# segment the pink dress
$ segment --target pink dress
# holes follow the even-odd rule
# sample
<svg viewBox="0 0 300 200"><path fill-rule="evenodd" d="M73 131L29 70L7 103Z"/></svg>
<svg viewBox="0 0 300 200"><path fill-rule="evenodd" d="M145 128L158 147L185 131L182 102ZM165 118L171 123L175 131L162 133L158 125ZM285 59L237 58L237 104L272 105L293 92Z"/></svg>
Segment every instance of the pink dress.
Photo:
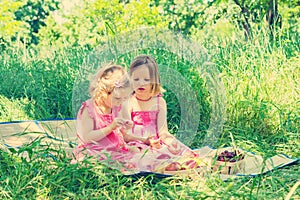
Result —
<svg viewBox="0 0 300 200"><path fill-rule="evenodd" d="M163 165L169 164L178 160L185 156L194 157L192 158L199 156L188 147L178 141L180 146L180 151L176 154L170 152L168 145L161 141L162 148L156 149L150 147L138 141L130 142L129 141L128 145L133 145L137 146L141 149L148 149L148 155L146 154L147 159L143 161L148 163L148 171L154 171L159 168ZM131 110L131 119L133 122L132 133L136 136L145 137L154 136L159 139L157 123L161 95L157 95L157 110L147 111L137 111Z"/></svg>
<svg viewBox="0 0 300 200"><path fill-rule="evenodd" d="M124 165L126 169L127 168L135 168L134 164L130 163L130 159L134 156L132 153L128 151L124 142L123 137L119 129L116 129L104 138L94 143L86 143L80 138L78 134L77 135L79 141L79 145L74 151L75 159L72 160L71 163L75 163L78 161L82 161L86 155L96 157L100 160L111 160L110 164L115 164L119 166L120 163ZM118 112L121 108L113 108L111 114L100 114L96 111L96 107L91 99L83 102L77 116L77 120L81 120L83 111L85 109L87 109L89 116L93 119L94 123L94 130L97 130L103 128L112 123L114 117L116 117Z"/></svg>

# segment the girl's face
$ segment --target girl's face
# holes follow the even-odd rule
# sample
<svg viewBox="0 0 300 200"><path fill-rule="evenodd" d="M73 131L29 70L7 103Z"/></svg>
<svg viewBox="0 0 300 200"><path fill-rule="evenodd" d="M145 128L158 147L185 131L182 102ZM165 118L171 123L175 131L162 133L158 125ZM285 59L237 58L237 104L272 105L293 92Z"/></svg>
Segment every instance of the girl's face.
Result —
<svg viewBox="0 0 300 200"><path fill-rule="evenodd" d="M150 93L151 91L151 79L149 70L147 66L145 65L141 65L132 72L133 87L136 94L141 94Z"/></svg>
<svg viewBox="0 0 300 200"><path fill-rule="evenodd" d="M128 100L132 92L132 89L129 87L125 87L127 88L115 88L113 92L109 95L110 103L111 101L110 107L116 106L120 106L124 101Z"/></svg>

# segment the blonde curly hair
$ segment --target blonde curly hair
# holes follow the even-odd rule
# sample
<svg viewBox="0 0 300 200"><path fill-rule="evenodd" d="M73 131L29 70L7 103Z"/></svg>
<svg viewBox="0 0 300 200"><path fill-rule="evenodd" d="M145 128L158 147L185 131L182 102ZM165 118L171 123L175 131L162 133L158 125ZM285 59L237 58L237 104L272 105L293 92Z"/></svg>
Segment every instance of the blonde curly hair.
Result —
<svg viewBox="0 0 300 200"><path fill-rule="evenodd" d="M95 74L90 82L89 93L92 99L97 101L98 102L112 93L115 88L121 88L130 87L130 81L129 77L126 72L125 68L121 66L113 64L111 64L105 67L101 67Z"/></svg>

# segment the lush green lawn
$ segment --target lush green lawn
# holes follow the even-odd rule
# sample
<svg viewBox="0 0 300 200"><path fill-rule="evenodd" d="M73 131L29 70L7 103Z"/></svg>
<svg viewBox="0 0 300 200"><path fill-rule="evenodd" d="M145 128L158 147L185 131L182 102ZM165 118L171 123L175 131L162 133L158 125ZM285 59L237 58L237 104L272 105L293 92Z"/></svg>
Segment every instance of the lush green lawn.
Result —
<svg viewBox="0 0 300 200"><path fill-rule="evenodd" d="M294 34L287 38L280 38L275 42L267 42L265 36L257 34L253 40L246 41L239 39L229 41L215 40L203 43L219 71L225 90L221 91L226 95L226 122L217 146L232 146L232 141L230 137L231 132L237 145L267 158L281 152L295 158L300 158L300 104L299 100L300 66L299 42ZM254 178L245 178L224 182L215 177L211 177L207 179L185 180L174 177L162 179L150 177L135 178L123 176L98 164L90 164L90 159L80 166L69 164L69 159L63 149L56 149L50 144L44 147L39 140L25 147L21 151L31 152L32 158L28 161L18 158L18 152L11 152L7 150L0 150L0 161L0 199L7 199L118 199L271 199L283 199L300 178L299 164L282 168ZM75 48L57 49L53 47L42 49L24 50L20 47L12 46L0 55L0 77L2 81L0 85L0 120L4 121L74 117L73 104L73 84L81 70L81 65L89 50L84 48ZM186 63L167 52L159 52L154 53L159 61L173 60L168 64L175 67L196 91L197 97L200 102L199 111L201 118L200 124L191 147L198 147L202 144L205 132L209 125L211 109L210 94L205 88L205 83L199 74ZM180 113L177 108L178 101L171 91L167 91L165 97L168 103L168 115L170 130L175 134L180 118ZM300 199L299 188L294 192L293 199ZM119 59L128 66L129 59L125 56ZM54 159L50 156L46 156L52 154L56 155Z"/></svg>

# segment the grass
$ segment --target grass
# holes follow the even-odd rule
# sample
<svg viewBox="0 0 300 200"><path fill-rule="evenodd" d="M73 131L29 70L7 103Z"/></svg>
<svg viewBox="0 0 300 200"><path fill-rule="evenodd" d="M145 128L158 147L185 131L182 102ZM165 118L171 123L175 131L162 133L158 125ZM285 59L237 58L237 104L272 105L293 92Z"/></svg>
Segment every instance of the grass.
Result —
<svg viewBox="0 0 300 200"><path fill-rule="evenodd" d="M285 167L256 177L231 180L225 182L216 177L211 177L207 179L189 180L176 177L161 179L153 177L127 177L98 163L92 164L92 160L87 159L82 165L73 165L69 164L70 159L63 148L56 148L52 144L44 145L42 138L15 151L4 148L0 151L0 199L7 199L284 199L300 178L299 164ZM257 33L252 41L245 41L237 36L235 40L225 41L221 38L215 39L203 44L208 50L220 72L226 95L226 109L227 119L218 146L232 146L231 133L237 146L267 157L282 153L295 158L300 158L300 107L299 103L300 61L299 47L300 42L295 40L297 33L282 37L275 42L267 41L265 33ZM2 53L0 58L0 77L3 81L0 85L0 121L59 118L74 117L73 104L73 85L80 71L80 67L89 50L84 48L57 49L50 46L47 51L35 49L25 50L20 47L11 46ZM157 52L158 60L164 61L177 69L193 88L197 88L197 97L201 104L199 108L202 117L198 130L194 137L193 147L199 147L203 140L205 132L209 124L211 110L210 93L204 87L206 83L196 71L189 70L188 64L166 52ZM171 90L165 94L168 104L168 117L171 130L176 133L180 115L177 108L178 101ZM29 160L22 159L17 155L26 150L33 157ZM299 199L300 191L299 186L294 192L291 199ZM119 58L128 65L129 57ZM56 155L54 159L46 155Z"/></svg>
<svg viewBox="0 0 300 200"><path fill-rule="evenodd" d="M69 158L63 149L58 149L50 144L46 146L42 145L42 139L26 145L26 149L33 151L31 159L21 159L18 156L21 150L9 152L1 150L1 180L1 190L0 195L1 199L95 199L191 199L233 199L283 199L298 180L298 176L299 170L297 165L286 167L280 170L276 170L263 175L252 178L245 178L224 182L216 177L211 177L207 179L197 179L191 180L174 177L161 179L152 176L144 177L125 176L98 163L92 163L94 160L86 159L81 165L73 164L69 164ZM50 156L45 156L50 154L55 155L55 158ZM296 192L299 196L299 188Z"/></svg>

